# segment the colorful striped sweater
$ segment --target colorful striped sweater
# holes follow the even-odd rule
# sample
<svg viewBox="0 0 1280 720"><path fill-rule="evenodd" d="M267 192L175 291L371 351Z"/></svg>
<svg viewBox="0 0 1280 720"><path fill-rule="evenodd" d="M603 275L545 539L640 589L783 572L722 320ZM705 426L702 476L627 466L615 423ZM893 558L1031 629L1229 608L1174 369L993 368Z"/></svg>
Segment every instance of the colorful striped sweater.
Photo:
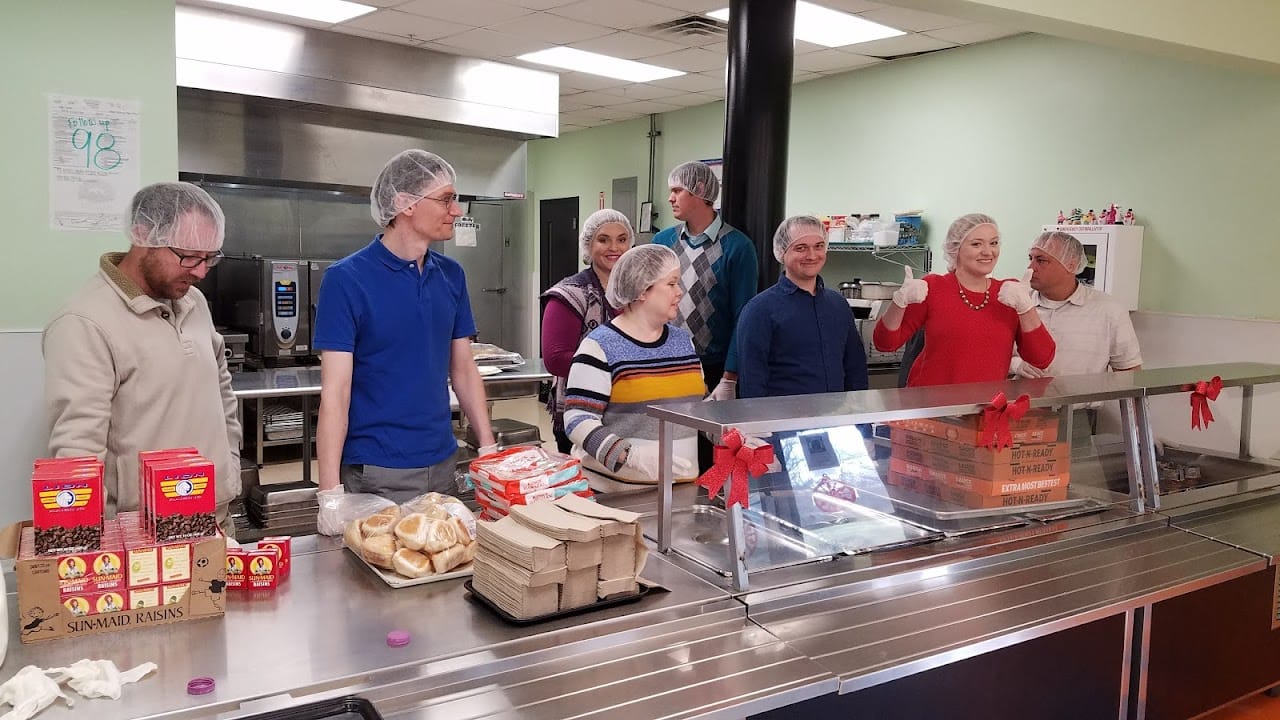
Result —
<svg viewBox="0 0 1280 720"><path fill-rule="evenodd" d="M657 341L648 343L638 341L625 334L610 322L595 329L584 338L575 355L568 378L565 403L565 430L574 444L606 469L616 473L621 469L623 457L634 443L657 443L658 422L646 414L645 406L665 401L695 401L703 398L705 391L701 368L689 333L668 324ZM696 459L696 438L693 430L676 426L675 456Z"/></svg>

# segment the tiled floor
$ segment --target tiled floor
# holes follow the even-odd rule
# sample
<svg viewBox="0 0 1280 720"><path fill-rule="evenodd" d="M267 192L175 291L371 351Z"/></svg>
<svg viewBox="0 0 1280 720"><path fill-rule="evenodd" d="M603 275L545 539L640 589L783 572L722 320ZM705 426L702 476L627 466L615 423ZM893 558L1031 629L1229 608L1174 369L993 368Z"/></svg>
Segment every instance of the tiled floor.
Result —
<svg viewBox="0 0 1280 720"><path fill-rule="evenodd" d="M1221 709L1202 717L1202 720L1280 720L1280 697L1270 697L1262 693L1251 696L1232 705Z"/></svg>

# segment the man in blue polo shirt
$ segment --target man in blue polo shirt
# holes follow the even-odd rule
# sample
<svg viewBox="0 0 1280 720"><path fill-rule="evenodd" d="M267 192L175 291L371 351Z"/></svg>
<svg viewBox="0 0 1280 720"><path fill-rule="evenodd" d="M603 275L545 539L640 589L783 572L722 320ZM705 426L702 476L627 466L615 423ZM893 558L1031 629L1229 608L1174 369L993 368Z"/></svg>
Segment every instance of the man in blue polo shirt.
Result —
<svg viewBox="0 0 1280 720"><path fill-rule="evenodd" d="M453 458L458 447L452 431L448 383L482 444L481 454L495 450L482 381L470 350L470 338L476 334L463 270L457 262L431 250L431 244L452 239L454 220L462 214L455 189L456 173L444 159L422 150L408 150L393 157L376 177L371 196L371 215L384 230L367 247L333 264L324 275L316 314L314 346L321 352L321 401L317 431L320 491L334 491L340 482L347 492L373 493L400 503L431 490L455 495Z"/></svg>
<svg viewBox="0 0 1280 720"><path fill-rule="evenodd" d="M825 233L820 220L809 216L794 216L782 222L774 236L774 254L785 270L775 285L750 300L742 311L735 335L738 364L738 395L744 398L862 390L869 386L864 345L855 326L851 308L839 293L826 288L820 275L826 259Z"/></svg>

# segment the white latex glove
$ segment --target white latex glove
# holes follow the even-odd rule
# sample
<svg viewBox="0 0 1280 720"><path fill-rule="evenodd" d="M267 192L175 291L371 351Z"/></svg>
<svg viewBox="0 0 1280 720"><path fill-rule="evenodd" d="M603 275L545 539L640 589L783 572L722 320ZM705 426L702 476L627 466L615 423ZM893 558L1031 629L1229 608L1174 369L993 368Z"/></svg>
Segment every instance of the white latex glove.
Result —
<svg viewBox="0 0 1280 720"><path fill-rule="evenodd" d="M718 384L703 401L712 401L731 400L736 399L736 389L737 381L733 379L722 378Z"/></svg>
<svg viewBox="0 0 1280 720"><path fill-rule="evenodd" d="M912 267L906 266L905 275L902 286L893 295L893 303L904 309L909 305L921 303L926 300L928 293L928 283L922 279L914 279Z"/></svg>
<svg viewBox="0 0 1280 720"><path fill-rule="evenodd" d="M341 512L345 490L344 486L339 485L333 489L317 491L316 497L318 505L317 524L317 530L320 534L332 536L342 535L344 528L344 523Z"/></svg>
<svg viewBox="0 0 1280 720"><path fill-rule="evenodd" d="M143 663L122 673L111 660L94 660L82 659L65 668L51 668L47 672L54 675L55 682L59 683L66 682L75 691L86 698L105 697L115 700L120 699L122 686L126 684L136 683L149 673L157 669L157 664L150 662Z"/></svg>
<svg viewBox="0 0 1280 720"><path fill-rule="evenodd" d="M483 457L498 452L500 448L498 443L493 443L479 447L477 451L479 457Z"/></svg>
<svg viewBox="0 0 1280 720"><path fill-rule="evenodd" d="M0 687L0 705L8 704L13 706L13 710L2 716L2 720L25 720L33 716L51 704L60 697L71 707L75 702L62 692L57 682L47 676L41 668L30 664L22 668Z"/></svg>
<svg viewBox="0 0 1280 720"><path fill-rule="evenodd" d="M645 443L643 444L633 444L629 450L624 466L633 470L638 474L647 479L655 482L659 480L659 449L656 444ZM677 456L673 458L674 477L692 477L694 470L692 463L688 460Z"/></svg>
<svg viewBox="0 0 1280 720"><path fill-rule="evenodd" d="M1034 309L1036 305L1031 295L1030 279L1033 271L1028 270L1020 281L1005 280L1002 284L997 297L999 302L1013 309L1020 315Z"/></svg>
<svg viewBox="0 0 1280 720"><path fill-rule="evenodd" d="M1012 374L1020 378L1040 378L1048 375L1047 369L1038 368L1024 361L1019 357L1015 355L1012 360L1011 364L1012 368Z"/></svg>

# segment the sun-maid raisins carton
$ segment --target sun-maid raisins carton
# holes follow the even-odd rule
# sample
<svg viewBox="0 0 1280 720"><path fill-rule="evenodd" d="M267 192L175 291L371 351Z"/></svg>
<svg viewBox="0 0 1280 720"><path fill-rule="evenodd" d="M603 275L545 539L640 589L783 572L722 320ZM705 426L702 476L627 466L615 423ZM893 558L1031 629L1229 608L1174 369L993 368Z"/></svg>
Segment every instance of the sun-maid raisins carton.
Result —
<svg viewBox="0 0 1280 720"><path fill-rule="evenodd" d="M120 542L123 552L116 553L104 548L100 552L47 556L36 555L34 529L23 528L15 569L19 616L14 624L23 644L125 629L221 616L225 610L226 584L226 537L218 535L175 543L155 543L143 537L139 513L124 513L104 525L104 540L115 549ZM124 562L125 585L106 590L99 584L64 583L62 575L95 572L118 583L117 557Z"/></svg>
<svg viewBox="0 0 1280 720"><path fill-rule="evenodd" d="M95 456L75 458L40 459L35 462L32 475L33 518L35 550L42 554L96 550L101 546L103 523L103 465Z"/></svg>

